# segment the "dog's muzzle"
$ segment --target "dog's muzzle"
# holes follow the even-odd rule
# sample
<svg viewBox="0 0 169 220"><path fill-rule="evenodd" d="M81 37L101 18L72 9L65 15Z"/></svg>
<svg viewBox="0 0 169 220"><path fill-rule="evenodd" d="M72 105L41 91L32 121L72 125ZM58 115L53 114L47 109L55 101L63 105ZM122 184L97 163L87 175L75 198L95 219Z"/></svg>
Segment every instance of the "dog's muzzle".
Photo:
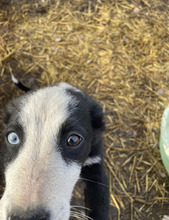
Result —
<svg viewBox="0 0 169 220"><path fill-rule="evenodd" d="M50 218L50 217L49 213L45 211L45 210L41 208L36 208L38 209L32 209L34 210L29 209L26 211L20 210L22 209L17 209L12 211L10 215L9 213L8 220L49 220Z"/></svg>

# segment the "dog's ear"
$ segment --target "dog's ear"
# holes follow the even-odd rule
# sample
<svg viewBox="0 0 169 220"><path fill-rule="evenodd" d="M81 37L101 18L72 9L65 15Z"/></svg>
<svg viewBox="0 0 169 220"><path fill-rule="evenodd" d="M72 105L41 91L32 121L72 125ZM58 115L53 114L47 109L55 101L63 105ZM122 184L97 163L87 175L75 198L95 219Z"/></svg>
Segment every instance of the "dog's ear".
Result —
<svg viewBox="0 0 169 220"><path fill-rule="evenodd" d="M102 106L92 99L90 98L88 98L90 112L92 127L97 130L103 131L105 128L105 124L103 120L104 116Z"/></svg>
<svg viewBox="0 0 169 220"><path fill-rule="evenodd" d="M102 134L105 129L104 116L103 110L101 105L97 102L91 98L89 97L88 96L89 112L90 110L91 123L93 130L93 137L91 145L91 150L89 156L98 155L102 155L103 145L103 136Z"/></svg>

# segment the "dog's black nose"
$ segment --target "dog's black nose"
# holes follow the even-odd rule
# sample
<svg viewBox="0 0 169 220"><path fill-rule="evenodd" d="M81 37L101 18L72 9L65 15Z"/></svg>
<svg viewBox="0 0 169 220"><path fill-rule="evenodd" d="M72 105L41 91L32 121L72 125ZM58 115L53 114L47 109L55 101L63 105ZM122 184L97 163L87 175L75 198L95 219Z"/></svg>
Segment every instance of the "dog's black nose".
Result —
<svg viewBox="0 0 169 220"><path fill-rule="evenodd" d="M50 216L49 213L45 211L45 210L41 208L40 210L39 208L37 209L32 210L28 209L29 210L25 211L19 209L15 210L9 215L8 219L13 220L50 220Z"/></svg>
<svg viewBox="0 0 169 220"><path fill-rule="evenodd" d="M46 216L37 216L27 217L29 218L22 216L12 216L8 219L13 220L48 220L50 219Z"/></svg>

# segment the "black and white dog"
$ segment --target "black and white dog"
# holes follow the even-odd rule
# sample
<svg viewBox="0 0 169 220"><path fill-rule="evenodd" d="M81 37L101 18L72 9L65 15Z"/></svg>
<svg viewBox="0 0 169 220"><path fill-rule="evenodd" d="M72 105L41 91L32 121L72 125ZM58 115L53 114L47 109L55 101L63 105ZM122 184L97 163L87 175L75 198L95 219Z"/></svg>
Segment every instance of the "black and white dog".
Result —
<svg viewBox="0 0 169 220"><path fill-rule="evenodd" d="M1 163L3 160L5 178L6 184L4 193L0 201L0 220L36 220L40 219L53 220L68 220L71 215L71 207L70 202L73 189L80 176L85 182L85 201L86 207L90 209L87 214L91 219L98 220L108 220L109 194L109 188L103 186L108 184L104 169L102 150L103 146L102 139L102 133L104 128L102 107L79 89L66 83L59 83L59 84L34 91L31 91L20 97L14 100L9 104L5 120L5 129L4 133L5 139L4 144L1 148Z"/></svg>

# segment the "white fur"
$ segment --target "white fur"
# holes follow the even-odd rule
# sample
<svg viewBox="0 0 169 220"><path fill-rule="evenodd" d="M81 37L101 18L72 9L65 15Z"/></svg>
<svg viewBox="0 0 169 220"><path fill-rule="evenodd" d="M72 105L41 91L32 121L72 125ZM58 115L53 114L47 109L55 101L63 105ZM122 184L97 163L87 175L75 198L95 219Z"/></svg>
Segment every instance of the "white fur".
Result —
<svg viewBox="0 0 169 220"><path fill-rule="evenodd" d="M101 157L100 156L96 156L94 157L89 157L85 162L83 165L84 166L89 166L95 164L99 164L101 161Z"/></svg>
<svg viewBox="0 0 169 220"><path fill-rule="evenodd" d="M68 105L70 103L76 107L77 101L68 95L65 91L66 88L75 88L67 84L62 83L57 86L41 89L23 99L21 104L22 110L20 116L20 124L24 127L25 135L25 141L16 159L8 165L5 173L6 183L5 193L0 201L0 220L7 220L7 212L14 208L17 206L21 207L26 210L31 205L41 205L48 209L51 213L51 220L68 220L70 216L70 201L73 188L79 177L80 171L80 166L74 162L68 166L61 156L57 144L57 138L61 126L68 117L70 113L68 110Z"/></svg>

